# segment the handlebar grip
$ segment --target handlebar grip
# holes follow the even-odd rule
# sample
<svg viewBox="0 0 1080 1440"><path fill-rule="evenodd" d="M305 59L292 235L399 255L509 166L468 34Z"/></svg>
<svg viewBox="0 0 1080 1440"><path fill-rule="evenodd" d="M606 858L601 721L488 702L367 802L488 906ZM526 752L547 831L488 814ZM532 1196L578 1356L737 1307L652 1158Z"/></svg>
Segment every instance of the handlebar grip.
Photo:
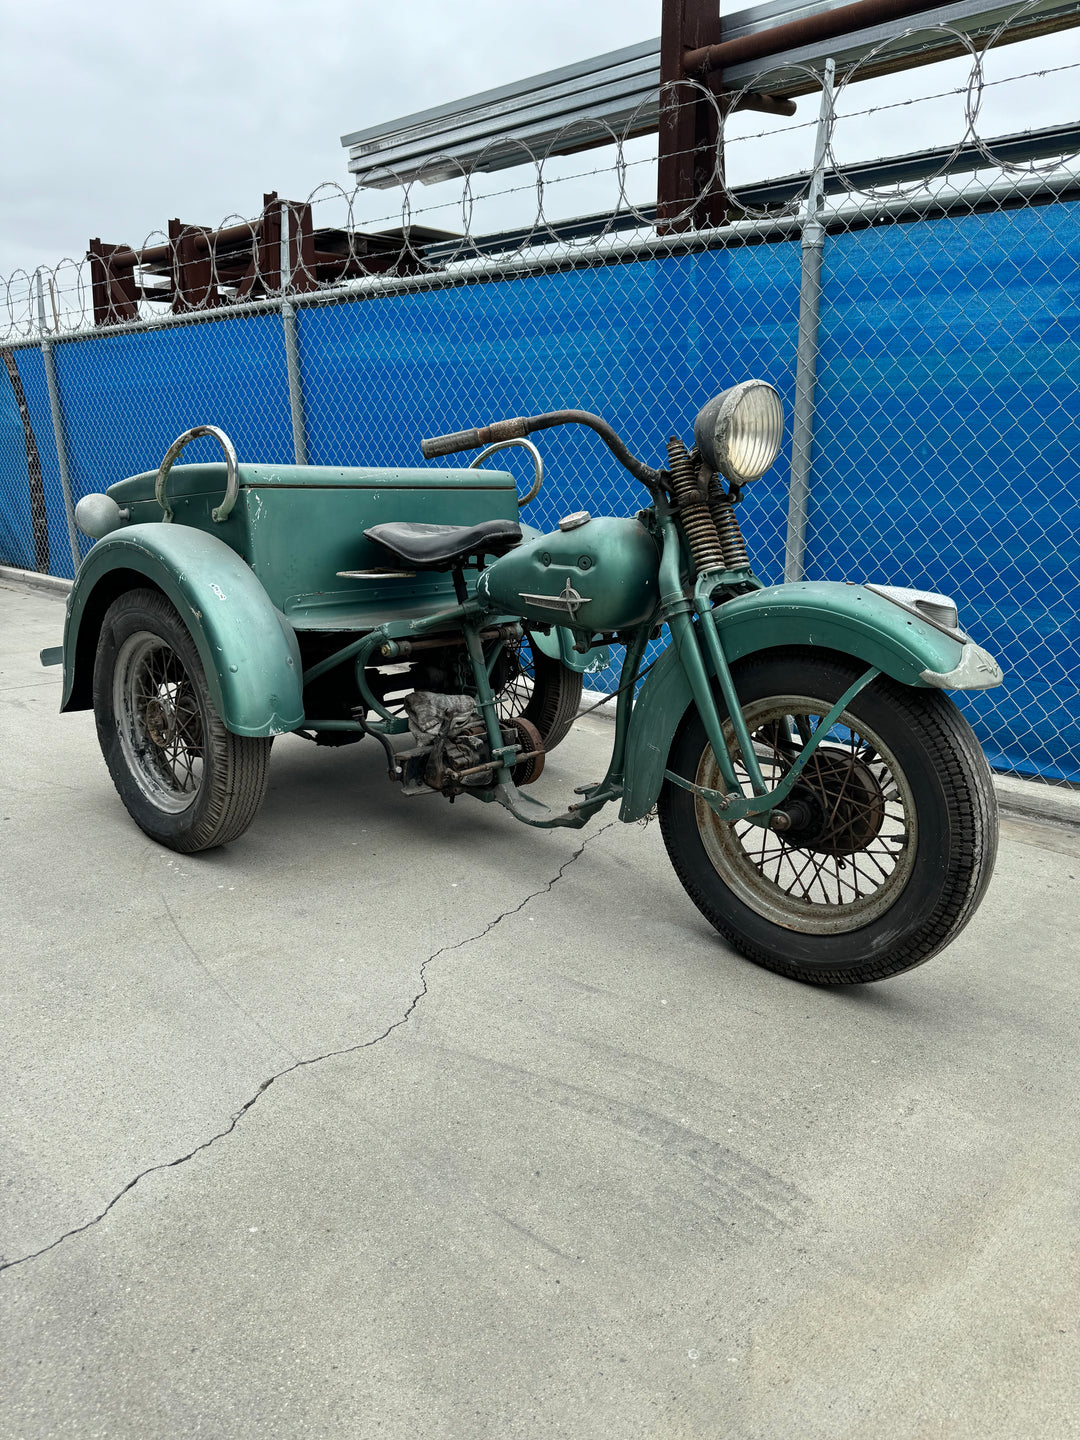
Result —
<svg viewBox="0 0 1080 1440"><path fill-rule="evenodd" d="M508 439L524 437L534 429L546 427L541 422L547 417L516 417L495 422L487 426L426 439L421 442L422 455L427 458L465 451Z"/></svg>
<svg viewBox="0 0 1080 1440"><path fill-rule="evenodd" d="M424 439L421 443L421 450L424 458L432 458L478 448L485 443L478 428Z"/></svg>

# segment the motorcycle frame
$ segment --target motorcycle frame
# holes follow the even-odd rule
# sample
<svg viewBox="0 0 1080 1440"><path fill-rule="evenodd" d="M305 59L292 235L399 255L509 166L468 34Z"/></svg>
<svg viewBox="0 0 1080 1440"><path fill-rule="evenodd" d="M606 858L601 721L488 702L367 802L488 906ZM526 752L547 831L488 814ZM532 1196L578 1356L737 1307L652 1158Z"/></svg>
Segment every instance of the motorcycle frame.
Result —
<svg viewBox="0 0 1080 1440"><path fill-rule="evenodd" d="M357 687L365 706L380 717L377 721L304 718L307 728L371 734L387 749L391 778L400 778L389 736L408 732L408 721L391 713L366 682L365 669L375 655L391 661L399 651L398 644L451 630L464 636L477 694L477 706L497 770L494 785L466 791L481 801L501 804L522 822L536 828L581 828L606 805L622 798L638 675L647 643L656 626L666 624L726 787L723 792L701 787L665 768L665 778L699 796L723 821L745 820L768 827L770 814L790 792L814 752L855 696L881 672L870 665L828 712L781 781L771 791L762 776L715 620L715 597L762 587L749 569L707 571L698 577L689 595L683 577L687 570L686 550L674 509L660 496L652 508L661 545L659 601L653 615L625 633L625 654L620 672L612 750L603 780L583 791L583 800L558 813L517 788L511 776L518 749L503 742L490 675L503 641L499 640L491 657L484 654L484 631L522 620L519 616L494 614L474 598L420 620L387 622L304 671L304 686L340 665L353 660ZM709 671L711 665L753 793L747 797L736 775Z"/></svg>

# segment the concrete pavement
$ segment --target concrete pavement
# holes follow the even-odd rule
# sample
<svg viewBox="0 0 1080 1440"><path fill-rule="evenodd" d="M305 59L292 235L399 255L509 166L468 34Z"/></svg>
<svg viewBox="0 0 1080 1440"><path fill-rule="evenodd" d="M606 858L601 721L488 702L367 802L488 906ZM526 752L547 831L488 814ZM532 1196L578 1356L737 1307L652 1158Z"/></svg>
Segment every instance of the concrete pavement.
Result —
<svg viewBox="0 0 1080 1440"><path fill-rule="evenodd" d="M1069 828L1006 820L997 874L979 914L951 948L924 967L878 986L824 992L792 984L740 960L705 925L671 873L657 828L595 822L582 834L532 832L493 807L397 795L373 746L322 752L290 736L275 745L270 796L250 832L227 850L187 859L153 846L128 820L99 757L91 715L58 716L59 672L38 667L37 650L60 641L61 600L0 583L0 918L3 942L3 1110L0 1437L174 1437L713 1437L753 1440L829 1437L1058 1437L1079 1429L1076 1116L1080 833ZM611 727L582 719L540 783L557 791L601 773Z"/></svg>

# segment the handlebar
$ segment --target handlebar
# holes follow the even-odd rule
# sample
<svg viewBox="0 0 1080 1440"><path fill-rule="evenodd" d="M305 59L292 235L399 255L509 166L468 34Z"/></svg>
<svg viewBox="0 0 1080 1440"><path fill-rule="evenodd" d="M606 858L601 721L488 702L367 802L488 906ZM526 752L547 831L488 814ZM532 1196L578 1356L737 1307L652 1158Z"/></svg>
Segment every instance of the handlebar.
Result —
<svg viewBox="0 0 1080 1440"><path fill-rule="evenodd" d="M591 413L578 410L564 410L531 417L519 417L498 421L486 426L424 439L420 445L425 459L462 452L502 441L524 438L528 434L566 424L581 424L596 432L619 462L652 493L663 489L661 473L635 457L606 421Z"/></svg>

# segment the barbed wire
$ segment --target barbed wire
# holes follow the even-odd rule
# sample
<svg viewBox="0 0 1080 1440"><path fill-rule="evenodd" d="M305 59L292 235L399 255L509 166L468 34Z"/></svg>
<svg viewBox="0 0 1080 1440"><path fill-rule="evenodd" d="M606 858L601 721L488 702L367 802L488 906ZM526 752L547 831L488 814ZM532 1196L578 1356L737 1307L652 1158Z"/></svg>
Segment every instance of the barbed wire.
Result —
<svg viewBox="0 0 1080 1440"><path fill-rule="evenodd" d="M358 219L368 188L323 181L302 201L277 201L257 219L229 216L213 232L189 225L172 234L153 232L137 247L102 247L102 253L0 278L0 340L26 339L40 333L73 334L105 324L143 323L163 317L162 303L173 313L205 314L267 297L293 295L310 300L355 282L422 285L470 278L468 264L483 257L502 233L504 254L559 251L572 264L591 250L600 258L627 234L658 235L655 205L631 198L629 178L657 166L656 154L628 154L645 111L691 96L714 107L718 140L711 168L683 213L666 219L673 232L708 200L730 227L796 216L806 201L811 169L791 178L783 197L752 202L769 184L730 184L724 158L735 147L818 129L818 118L739 134L730 130L737 103L767 89L776 72L763 72L723 103L698 81L685 80L650 93L617 130L603 122L575 120L539 148L511 135L493 138L467 165L449 155L429 156L429 171L457 167L461 193L425 206L414 203L424 173L402 177L400 207L375 219ZM977 36L966 35L946 25L908 28L882 42L846 70L834 94L825 129L825 176L833 193L866 210L903 198L933 198L950 189L960 199L972 182L950 182L963 153L965 175L998 176L1002 182L1068 177L1080 145L1020 161L994 151L1001 137L983 137L978 124L984 93L993 88L1037 81L1080 68L1076 61L987 80L986 57L1037 1L1026 0L1006 22ZM852 123L875 115L964 95L963 130L951 146L940 148L933 170L875 186L870 177L883 158L847 166L837 152ZM960 48L971 60L966 85L841 113L846 88L879 63L891 48L928 32ZM576 234L571 222L549 218L552 192L602 178L614 183L615 204ZM552 173L559 147L585 124L607 128L615 155L604 163L566 173ZM518 147L528 180L487 190L479 180L492 161L507 169L507 147ZM820 89L821 77L809 67L787 66L782 78ZM498 215L526 194L535 197L531 215L499 222ZM453 214L460 227L434 239L422 233ZM315 211L323 218L336 209L337 224L315 226ZM490 217L486 229L479 226L478 212Z"/></svg>

